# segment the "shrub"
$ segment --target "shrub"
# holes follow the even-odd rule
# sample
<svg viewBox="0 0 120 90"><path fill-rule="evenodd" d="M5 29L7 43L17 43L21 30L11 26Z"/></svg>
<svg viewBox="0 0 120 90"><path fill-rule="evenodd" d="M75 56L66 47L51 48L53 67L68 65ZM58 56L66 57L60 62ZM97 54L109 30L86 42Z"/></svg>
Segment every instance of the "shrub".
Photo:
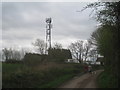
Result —
<svg viewBox="0 0 120 90"><path fill-rule="evenodd" d="M42 62L43 64L44 59L45 61L47 57L47 55L43 55L37 54L27 53L24 58L24 60L25 64L29 66L33 66L40 65Z"/></svg>

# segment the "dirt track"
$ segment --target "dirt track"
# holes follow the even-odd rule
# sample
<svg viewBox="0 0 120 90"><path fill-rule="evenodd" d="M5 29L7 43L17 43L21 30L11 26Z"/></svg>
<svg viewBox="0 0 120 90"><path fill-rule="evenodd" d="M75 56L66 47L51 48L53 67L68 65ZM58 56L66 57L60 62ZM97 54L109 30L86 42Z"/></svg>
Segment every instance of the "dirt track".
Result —
<svg viewBox="0 0 120 90"><path fill-rule="evenodd" d="M81 76L77 76L67 82L66 82L58 88L97 88L96 81L96 77L104 70L97 70L95 75L95 73L93 74L91 74L87 73Z"/></svg>

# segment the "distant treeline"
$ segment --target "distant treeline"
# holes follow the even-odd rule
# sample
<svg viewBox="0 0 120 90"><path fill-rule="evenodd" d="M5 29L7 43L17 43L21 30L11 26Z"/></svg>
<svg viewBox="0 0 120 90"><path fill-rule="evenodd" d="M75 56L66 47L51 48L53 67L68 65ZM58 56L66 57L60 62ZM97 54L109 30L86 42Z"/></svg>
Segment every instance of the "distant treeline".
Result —
<svg viewBox="0 0 120 90"><path fill-rule="evenodd" d="M37 65L42 64L48 62L52 62L50 61L55 62L65 62L66 59L71 59L72 57L70 50L66 49L58 49L52 48L48 50L48 54L44 54L32 53L26 53L23 58L18 60L19 59L15 59L11 57L11 59L10 57L9 59L10 55L6 57L8 58L4 61L7 63L23 63L27 65Z"/></svg>

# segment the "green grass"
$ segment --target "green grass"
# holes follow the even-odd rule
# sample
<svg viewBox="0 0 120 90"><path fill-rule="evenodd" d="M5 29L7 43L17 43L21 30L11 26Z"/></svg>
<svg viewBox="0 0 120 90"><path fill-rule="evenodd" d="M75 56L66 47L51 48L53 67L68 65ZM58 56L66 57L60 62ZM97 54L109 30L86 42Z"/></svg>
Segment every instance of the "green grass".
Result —
<svg viewBox="0 0 120 90"><path fill-rule="evenodd" d="M24 65L22 64L14 64L6 63L2 63L2 72L4 73L8 73L6 74L11 73L17 71L19 69L25 68L24 67Z"/></svg>
<svg viewBox="0 0 120 90"><path fill-rule="evenodd" d="M53 63L46 65L48 64L44 65L40 65L39 67L29 67L22 65L24 64L16 63L11 64L9 63L3 63L2 66L3 75L1 76L3 76L2 80L3 80L2 84L3 88L49 88L58 87L58 86L66 81L79 73L83 72L83 68L84 69L82 65L78 64L67 64L69 63L63 64L57 64Z"/></svg>
<svg viewBox="0 0 120 90"><path fill-rule="evenodd" d="M81 72L81 68L83 68L77 64L67 64L63 65L61 64L53 65L55 66L50 65L48 65L53 67L50 68L45 65L43 65L48 68L46 68L41 70L42 69L38 69L41 68L43 68L43 66L42 66L38 68L39 67L33 67L35 68L30 67L26 67L22 64L15 64L15 63L13 64L3 63L2 67L3 71L3 76L2 80L3 80L2 84L3 88L42 88L40 87L45 88L49 88L56 87L65 81L73 77L73 75L77 74ZM75 66L77 65L79 66Z"/></svg>
<svg viewBox="0 0 120 90"><path fill-rule="evenodd" d="M110 73L103 71L105 72L103 72L98 76L97 80L99 88L116 88L117 86L117 78L114 78Z"/></svg>
<svg viewBox="0 0 120 90"><path fill-rule="evenodd" d="M55 80L48 83L44 85L40 86L40 88L56 88L61 84L66 81L70 79L75 75L73 74L69 74L71 75L64 75L60 77L55 79Z"/></svg>

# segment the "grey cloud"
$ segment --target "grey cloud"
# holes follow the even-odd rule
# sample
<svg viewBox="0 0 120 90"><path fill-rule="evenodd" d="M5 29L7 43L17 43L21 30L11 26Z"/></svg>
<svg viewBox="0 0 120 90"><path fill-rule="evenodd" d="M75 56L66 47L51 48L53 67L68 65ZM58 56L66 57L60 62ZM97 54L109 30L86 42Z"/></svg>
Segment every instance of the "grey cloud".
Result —
<svg viewBox="0 0 120 90"><path fill-rule="evenodd" d="M96 22L92 20L88 19L90 18L89 15L90 10L80 13L79 13L75 11L80 10L88 3L41 3L43 2L37 3L31 3L33 2L25 3L16 3L11 2L7 3L3 3L2 8L3 12L2 13L3 15L2 20L3 18L2 24L3 22L3 41L6 40L5 42L6 44L10 42L8 41L19 42L23 46L22 41L25 42L29 42L29 43L36 38L46 39L45 38L45 18L48 17L52 17L53 21L52 35L53 43L56 39L57 40L62 42L65 41L65 38L73 39L85 39L89 38L91 32L93 31L96 24ZM66 45L65 43L62 44Z"/></svg>
<svg viewBox="0 0 120 90"><path fill-rule="evenodd" d="M39 9L40 8L41 10L41 5L39 5L39 8L37 3L33 4L35 3L31 4L33 3L3 3L3 9L2 7L3 11L2 9L3 13L2 11L3 17L2 16L3 20L3 30L5 27L5 30L11 28L21 28L26 27L30 28L38 26L38 21L40 24L40 18L39 20L40 14L41 13L37 13L39 15L37 16L38 18L37 20L35 19L36 17L36 12L40 12ZM27 17L28 19L28 20L26 19ZM34 19L36 20L35 22Z"/></svg>

